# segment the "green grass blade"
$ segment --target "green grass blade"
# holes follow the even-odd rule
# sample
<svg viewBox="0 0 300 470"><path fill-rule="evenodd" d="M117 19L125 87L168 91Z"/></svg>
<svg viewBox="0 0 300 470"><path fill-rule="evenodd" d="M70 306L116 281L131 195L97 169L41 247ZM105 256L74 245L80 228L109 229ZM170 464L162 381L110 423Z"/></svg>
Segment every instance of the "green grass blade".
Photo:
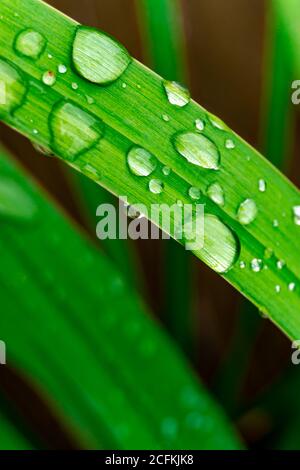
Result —
<svg viewBox="0 0 300 470"><path fill-rule="evenodd" d="M72 227L58 211L54 209L20 171L1 152L0 157L0 186L9 181L21 196L18 202L19 214L10 214L11 201L7 190L5 203L1 208L3 221L0 238L2 261L7 270L0 272L0 300L3 313L0 318L1 337L6 341L10 363L27 375L34 385L45 397L84 447L95 448L141 449L146 448L234 448L238 445L225 419L190 371L186 363L162 331L152 320L130 286L125 284L113 265L109 262ZM29 215L30 206L32 219L23 215Z"/></svg>
<svg viewBox="0 0 300 470"><path fill-rule="evenodd" d="M197 256L223 275L225 279L237 288L291 338L298 338L300 334L300 319L298 313L300 306L300 253L298 249L299 225L294 222L293 207L300 205L300 192L260 154L233 132L193 101L179 109L167 100L161 78L134 60L128 63L128 57L119 45L101 46L101 53L107 62L111 56L111 47L117 47L118 54L114 63L104 70L101 65L91 69L89 55L99 54L99 35L91 30L78 29L77 23L37 0L3 0L0 9L3 19L0 34L0 54L20 69L27 84L26 100L12 113L4 112L3 121L46 147L50 145L71 165L117 195L126 195L130 204L143 203L149 211L152 203L162 203L172 206L177 200L190 204L189 189L194 185L202 191L202 202L206 204L205 243L204 249L195 251ZM45 52L36 62L17 55L13 47L16 37L28 24L44 34L48 40ZM144 147L156 157L158 164L150 177L136 177L127 169L126 156L133 145ZM121 78L105 86L99 86L81 77L72 67L72 46L76 32L76 66L91 80L106 81L114 78L127 66ZM206 195L207 187L216 181L224 190L226 203L222 206L215 203ZM41 77L49 83L54 77L44 72L64 63L69 73L57 77L55 85L51 87L44 84ZM84 142L84 152L79 152L82 141L75 139L83 124L89 129L88 142ZM194 122L200 118L204 123L204 132L194 133ZM172 174L165 178L161 169L166 165L171 168ZM260 179L266 182L267 190L260 193L258 186ZM256 215L251 199L255 201L258 212L251 224L243 225ZM11 72L10 64L3 66L2 77ZM202 166L217 167L220 159L220 170L207 170ZM277 260L285 260L284 269L278 269ZM88 105L86 97L93 95L94 105ZM15 104L16 89L9 103L12 108ZM90 49L87 56L87 46L77 42L88 40ZM95 36L98 45L95 49L90 43ZM64 105L61 100L67 98L73 103ZM96 144L95 135L104 137ZM167 123L162 117L166 113L170 119ZM163 181L164 191L158 194L163 186L155 180ZM274 253L270 259L266 254L266 250ZM190 163L186 160L192 160L203 167ZM171 234L175 236L175 229L171 227ZM179 133L193 131L192 135ZM263 263L268 269L261 269ZM293 282L294 289L289 289Z"/></svg>
<svg viewBox="0 0 300 470"><path fill-rule="evenodd" d="M183 40L183 28L181 22L182 16L178 0L142 0L137 3L141 26L141 33L149 64L159 74L171 80L175 80L183 83L187 82ZM188 355L193 355L193 343L194 329L192 311L192 290L193 292L191 259L175 241L168 241L164 246L164 312L163 316L168 326L168 329Z"/></svg>
<svg viewBox="0 0 300 470"><path fill-rule="evenodd" d="M32 448L31 444L27 440L17 428L8 418L1 410L0 415L0 450L31 450Z"/></svg>
<svg viewBox="0 0 300 470"><path fill-rule="evenodd" d="M270 2L268 13L268 25L266 33L267 40L266 49L264 93L262 119L262 146L265 154L272 163L282 170L287 170L291 154L293 138L292 134L293 124L290 86L293 74L292 69L291 50L286 29L281 17ZM256 315L254 306L246 301L242 303L237 326L229 356L221 367L220 374L216 382L216 388L217 394L223 404L233 413L237 412L241 388L254 342L262 323L260 317Z"/></svg>

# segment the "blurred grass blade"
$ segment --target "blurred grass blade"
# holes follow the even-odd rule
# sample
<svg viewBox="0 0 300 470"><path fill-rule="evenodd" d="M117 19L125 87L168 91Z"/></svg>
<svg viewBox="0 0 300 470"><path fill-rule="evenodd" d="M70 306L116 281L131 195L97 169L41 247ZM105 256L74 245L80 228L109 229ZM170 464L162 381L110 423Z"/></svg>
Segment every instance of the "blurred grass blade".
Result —
<svg viewBox="0 0 300 470"><path fill-rule="evenodd" d="M1 336L6 342L11 364L27 376L70 428L83 447L94 448L138 449L191 448L234 448L239 446L227 422L190 371L186 363L162 331L150 318L129 284L125 284L114 267L67 222L45 199L20 171L1 152L0 159L0 181L10 182L20 190L19 211L23 208L24 200L32 201L32 217L27 220L2 214L0 241L2 262L7 268L0 273L0 301L2 308L0 323Z"/></svg>
<svg viewBox="0 0 300 470"><path fill-rule="evenodd" d="M264 153L269 160L280 169L287 171L291 155L293 139L293 121L291 99L291 86L293 70L290 45L287 32L281 16L270 1L268 5L268 18L266 36L264 75L265 79L262 105L262 145ZM256 314L254 306L245 301L241 305L237 326L229 355L225 362L221 367L220 374L216 381L216 388L217 394L221 401L233 414L237 412L240 391L256 337L262 322L261 318Z"/></svg>
<svg viewBox="0 0 300 470"><path fill-rule="evenodd" d="M156 72L170 80L174 80L183 83L187 82L186 70L187 70L184 52L184 46L182 16L179 0L136 0L140 21L140 29L149 64ZM168 329L176 339L183 349L189 356L193 355L194 349L193 344L194 330L192 310L192 290L193 292L191 257L173 240L164 243L164 310L163 317L167 323Z"/></svg>
<svg viewBox="0 0 300 470"><path fill-rule="evenodd" d="M22 434L1 410L0 415L0 450L29 450L33 448L30 444Z"/></svg>
<svg viewBox="0 0 300 470"><path fill-rule="evenodd" d="M204 247L192 250L196 255L238 289L291 338L300 338L300 254L298 247L300 220L300 193L286 178L255 150L217 118L212 116L189 98L188 92L169 83L163 83L160 77L130 57L124 48L105 34L91 28L79 27L77 23L38 0L14 1L3 0L0 5L0 13L3 17L0 33L0 77L9 88L8 101L1 107L2 119L8 124L45 147L50 147L67 163L119 196L127 196L129 204L143 203L148 216L155 220L151 210L153 204L164 204L170 207L180 200L182 204L191 204L195 194L205 206L205 228ZM17 53L13 45L28 24L48 40L38 60L31 60L24 56L23 36ZM165 220L156 221L175 238L178 232L174 220L170 227L166 227ZM185 240L193 235L193 217L184 228ZM66 67L67 73L57 75L56 70L60 63ZM167 177L163 170L167 165L172 171ZM284 260L284 269L278 268L278 261ZM140 160L139 153L146 154L148 158ZM86 96L93 97L93 105L88 102ZM260 182L264 183L264 191L260 190Z"/></svg>

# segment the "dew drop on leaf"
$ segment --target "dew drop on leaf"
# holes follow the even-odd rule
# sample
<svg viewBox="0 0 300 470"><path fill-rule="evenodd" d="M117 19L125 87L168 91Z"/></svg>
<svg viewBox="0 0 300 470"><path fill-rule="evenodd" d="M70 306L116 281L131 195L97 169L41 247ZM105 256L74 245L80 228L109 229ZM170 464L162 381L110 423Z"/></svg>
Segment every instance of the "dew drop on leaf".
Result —
<svg viewBox="0 0 300 470"><path fill-rule="evenodd" d="M294 206L293 209L294 222L296 225L300 225L300 205L296 205L298 206Z"/></svg>
<svg viewBox="0 0 300 470"><path fill-rule="evenodd" d="M207 189L207 195L213 202L217 204L217 205L224 206L225 202L225 198L223 189L221 185L217 182L213 182L215 183L210 184L208 188Z"/></svg>
<svg viewBox="0 0 300 470"><path fill-rule="evenodd" d="M205 122L201 119L196 119L195 122L195 126L198 131L203 131L205 127Z"/></svg>
<svg viewBox="0 0 300 470"><path fill-rule="evenodd" d="M61 74L65 74L67 71L67 67L63 64L59 64L58 68L58 72Z"/></svg>
<svg viewBox="0 0 300 470"><path fill-rule="evenodd" d="M81 155L89 150L96 145L103 136L104 130L104 124L100 119L85 111L73 103L63 100L54 106L49 118L49 124L51 135L51 146L55 153L65 159L71 161L75 161Z"/></svg>
<svg viewBox="0 0 300 470"><path fill-rule="evenodd" d="M235 144L232 139L226 139L225 144L226 149L233 149L235 148Z"/></svg>
<svg viewBox="0 0 300 470"><path fill-rule="evenodd" d="M127 162L130 170L134 175L139 176L147 176L151 175L157 166L157 159L148 151L142 147L134 146L129 151L127 155Z"/></svg>
<svg viewBox="0 0 300 470"><path fill-rule="evenodd" d="M164 186L163 182L160 180L156 179L152 179L149 183L149 189L151 192L155 194L159 194L163 192Z"/></svg>
<svg viewBox="0 0 300 470"><path fill-rule="evenodd" d="M167 166L164 166L162 169L162 174L163 172L164 176L169 176L171 172L171 168Z"/></svg>
<svg viewBox="0 0 300 470"><path fill-rule="evenodd" d="M15 66L4 60L0 58L0 117L2 117L12 113L23 104L27 91L27 86L25 80L21 74Z"/></svg>
<svg viewBox="0 0 300 470"><path fill-rule="evenodd" d="M251 199L247 199L241 203L238 209L237 214L237 218L239 222L243 225L247 225L251 223L255 220L258 211L257 208L255 201Z"/></svg>
<svg viewBox="0 0 300 470"><path fill-rule="evenodd" d="M226 131L230 130L229 129L229 127L218 117L211 114L209 114L209 120L213 127L214 127L219 130Z"/></svg>
<svg viewBox="0 0 300 470"><path fill-rule="evenodd" d="M260 272L262 270L263 266L263 261L260 259L254 258L251 262L251 267L252 271L256 272Z"/></svg>
<svg viewBox="0 0 300 470"><path fill-rule="evenodd" d="M173 142L175 148L178 153L185 158L188 162L206 169L218 170L220 161L220 154L215 144L209 139L203 135L199 134L195 132L183 132L175 135Z"/></svg>
<svg viewBox="0 0 300 470"><path fill-rule="evenodd" d="M56 82L56 74L52 71L47 71L43 73L42 79L43 83L48 86L52 87Z"/></svg>
<svg viewBox="0 0 300 470"><path fill-rule="evenodd" d="M190 93L188 89L179 83L174 81L169 81L165 80L164 82L163 80L163 86L169 102L173 105L179 107L183 107L187 105L190 101Z"/></svg>
<svg viewBox="0 0 300 470"><path fill-rule="evenodd" d="M47 42L43 35L36 31L31 29L27 29L20 32L17 36L14 45L16 52L21 55L35 60L39 58L44 51L46 46Z"/></svg>
<svg viewBox="0 0 300 470"><path fill-rule="evenodd" d="M199 188L192 186L194 187L190 187L188 193L191 199L194 200L199 200L201 196L201 192Z"/></svg>
<svg viewBox="0 0 300 470"><path fill-rule="evenodd" d="M73 45L72 57L75 68L80 75L91 82L103 85L108 84L115 81L124 73L131 61L131 57L126 49L114 39L106 34L96 29L83 26L79 26L76 33Z"/></svg>

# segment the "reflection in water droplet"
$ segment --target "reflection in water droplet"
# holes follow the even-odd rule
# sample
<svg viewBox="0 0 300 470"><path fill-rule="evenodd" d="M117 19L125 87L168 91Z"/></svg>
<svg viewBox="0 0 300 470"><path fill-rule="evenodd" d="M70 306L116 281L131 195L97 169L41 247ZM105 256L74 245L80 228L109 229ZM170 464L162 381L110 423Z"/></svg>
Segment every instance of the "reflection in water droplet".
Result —
<svg viewBox="0 0 300 470"><path fill-rule="evenodd" d="M258 184L258 188L260 192L265 192L266 190L266 183L264 179L259 179Z"/></svg>
<svg viewBox="0 0 300 470"><path fill-rule="evenodd" d="M35 216L37 212L37 207L35 202L22 187L13 180L8 178L2 177L0 179L0 216L16 219L23 221L28 221L32 220Z"/></svg>
<svg viewBox="0 0 300 470"><path fill-rule="evenodd" d="M239 257L240 251L240 244L238 239L232 230L226 225L217 216L210 214L204 214L204 243L202 248L191 249L193 252L210 267L218 273L226 273L231 269ZM188 230L189 234L189 245L191 246L193 231L196 227L195 221L191 221L191 224L185 224L185 230ZM197 235L195 232L195 241Z"/></svg>
<svg viewBox="0 0 300 470"><path fill-rule="evenodd" d="M179 154L183 156L188 162L206 169L211 169L215 170L219 168L220 159L220 155L218 150L216 146L213 142L203 135L193 132L186 132L175 135L174 140L174 144L175 148Z"/></svg>
<svg viewBox="0 0 300 470"><path fill-rule="evenodd" d="M256 272L260 272L262 270L263 266L263 261L260 259L259 259L256 258L251 261L251 267L252 271Z"/></svg>
<svg viewBox="0 0 300 470"><path fill-rule="evenodd" d="M43 83L48 86L50 86L50 87L54 85L56 81L56 76L54 72L52 71L47 71L43 74L42 79Z"/></svg>
<svg viewBox="0 0 300 470"><path fill-rule="evenodd" d="M201 192L199 188L195 187L190 187L188 192L191 199L194 200L199 200L201 196Z"/></svg>
<svg viewBox="0 0 300 470"><path fill-rule="evenodd" d="M205 122L201 119L196 119L195 122L195 126L198 131L203 131L205 127Z"/></svg>
<svg viewBox="0 0 300 470"><path fill-rule="evenodd" d="M190 94L188 89L182 85L174 81L164 81L163 84L168 100L171 104L179 107L183 107L187 105L190 101Z"/></svg>
<svg viewBox="0 0 300 470"><path fill-rule="evenodd" d="M258 210L255 201L251 199L247 199L241 203L238 209L237 214L237 218L239 222L243 225L247 225L254 221L257 215Z"/></svg>
<svg viewBox="0 0 300 470"><path fill-rule="evenodd" d="M131 172L135 175L140 176L147 176L151 175L157 166L157 159L150 152L145 149L141 147L133 146L129 151L127 155L127 162Z"/></svg>
<svg viewBox="0 0 300 470"><path fill-rule="evenodd" d="M164 186L163 182L157 179L152 179L149 183L149 188L151 192L155 194L159 194L163 192Z"/></svg>
<svg viewBox="0 0 300 470"><path fill-rule="evenodd" d="M15 66L0 58L0 117L2 117L12 113L23 104L26 94L27 90L27 86L25 80L21 74Z"/></svg>
<svg viewBox="0 0 300 470"><path fill-rule="evenodd" d="M72 55L75 68L80 75L91 82L104 85L112 82L116 80L124 73L131 61L131 58L127 51L122 45L112 38L99 30L83 26L79 26L76 33L73 45L73 51Z"/></svg>
<svg viewBox="0 0 300 470"><path fill-rule="evenodd" d="M207 189L207 195L212 201L221 206L224 206L225 202L225 198L223 189L221 185L217 182L213 182L215 183L210 184L208 188Z"/></svg>
<svg viewBox="0 0 300 470"><path fill-rule="evenodd" d="M294 206L293 209L294 222L296 225L300 225L300 205L296 205L298 206Z"/></svg>
<svg viewBox="0 0 300 470"><path fill-rule="evenodd" d="M26 57L31 58L35 60L39 58L44 51L47 42L43 35L36 31L31 29L27 29L20 32L17 36L14 45L16 52Z"/></svg>
<svg viewBox="0 0 300 470"><path fill-rule="evenodd" d="M104 130L104 125L102 121L78 107L78 106L66 101L62 101L54 106L49 118L49 123L52 139L52 147L55 153L63 158L72 161L76 160L79 156L89 150L96 145L103 136Z"/></svg>

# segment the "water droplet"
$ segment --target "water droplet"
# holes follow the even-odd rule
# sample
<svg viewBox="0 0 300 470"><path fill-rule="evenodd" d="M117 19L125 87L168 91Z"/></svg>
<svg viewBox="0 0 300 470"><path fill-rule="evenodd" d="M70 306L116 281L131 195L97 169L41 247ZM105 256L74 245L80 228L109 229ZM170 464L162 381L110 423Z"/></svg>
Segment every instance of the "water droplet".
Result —
<svg viewBox="0 0 300 470"><path fill-rule="evenodd" d="M52 71L47 71L43 74L42 79L43 83L48 86L50 86L50 87L54 85L56 81L56 76L54 72Z"/></svg>
<svg viewBox="0 0 300 470"><path fill-rule="evenodd" d="M251 267L252 271L256 272L260 272L262 270L263 266L263 261L260 259L259 259L256 258L251 261Z"/></svg>
<svg viewBox="0 0 300 470"><path fill-rule="evenodd" d="M149 188L151 192L155 194L159 194L163 192L164 186L163 182L157 179L152 179L149 183Z"/></svg>
<svg viewBox="0 0 300 470"><path fill-rule="evenodd" d="M294 291L296 286L297 285L293 282L289 283L288 287L289 291Z"/></svg>
<svg viewBox="0 0 300 470"><path fill-rule="evenodd" d="M27 86L25 81L23 77L16 67L0 58L0 117L13 113L15 110L23 104L26 94L27 90Z"/></svg>
<svg viewBox="0 0 300 470"><path fill-rule="evenodd" d="M53 58L52 54L49 53L48 56L49 59L51 60Z"/></svg>
<svg viewBox="0 0 300 470"><path fill-rule="evenodd" d="M238 259L240 252L240 243L233 231L216 216L211 214L204 214L204 243L202 248L191 250L210 267L218 273L225 273L229 271ZM196 223L193 223L192 227L187 227L191 234Z"/></svg>
<svg viewBox="0 0 300 470"><path fill-rule="evenodd" d="M281 290L281 286L280 285L276 285L275 288L276 293L280 293Z"/></svg>
<svg viewBox="0 0 300 470"><path fill-rule="evenodd" d="M168 166L164 166L162 169L162 173L166 176L169 176L171 172L171 170Z"/></svg>
<svg viewBox="0 0 300 470"><path fill-rule="evenodd" d="M127 85L124 81L122 84L122 88L125 89L127 88Z"/></svg>
<svg viewBox="0 0 300 470"><path fill-rule="evenodd" d="M95 103L95 102L94 98L91 97L87 95L85 96L86 98L86 100L89 105L91 105Z"/></svg>
<svg viewBox="0 0 300 470"><path fill-rule="evenodd" d="M226 149L233 149L235 148L235 144L232 139L226 139L225 144Z"/></svg>
<svg viewBox="0 0 300 470"><path fill-rule="evenodd" d="M208 188L207 189L207 195L212 201L221 206L224 206L225 202L225 198L223 189L221 185L219 183L215 182L215 183L210 184Z"/></svg>
<svg viewBox="0 0 300 470"><path fill-rule="evenodd" d="M264 179L259 179L258 184L258 188L260 192L265 192L266 190L266 183Z"/></svg>
<svg viewBox="0 0 300 470"><path fill-rule="evenodd" d="M201 119L196 119L195 122L195 126L198 131L203 131L205 127L205 122Z"/></svg>
<svg viewBox="0 0 300 470"><path fill-rule="evenodd" d="M133 146L129 151L127 155L127 162L130 169L133 174L137 176L147 176L151 175L157 166L157 159L150 152L145 149L141 147Z"/></svg>
<svg viewBox="0 0 300 470"><path fill-rule="evenodd" d="M104 128L103 122L89 113L83 110L76 105L66 101L62 101L54 106L49 118L49 122L52 139L52 147L55 153L63 158L74 162L80 155L89 150L98 143L103 136Z"/></svg>
<svg viewBox="0 0 300 470"><path fill-rule="evenodd" d="M296 225L300 225L300 205L296 205L298 206L294 206L293 208L294 222Z"/></svg>
<svg viewBox="0 0 300 470"><path fill-rule="evenodd" d="M163 113L162 118L165 122L169 122L170 121L170 117L166 114L164 114Z"/></svg>
<svg viewBox="0 0 300 470"><path fill-rule="evenodd" d="M46 46L47 42L43 35L38 32L31 29L27 29L22 31L17 35L14 46L17 52L23 56L34 59L35 60L39 58L44 51Z"/></svg>
<svg viewBox="0 0 300 470"><path fill-rule="evenodd" d="M274 219L272 224L274 228L275 228L279 227L279 223L278 219Z"/></svg>
<svg viewBox="0 0 300 470"><path fill-rule="evenodd" d="M177 200L176 204L180 207L183 207L183 202L181 200Z"/></svg>
<svg viewBox="0 0 300 470"><path fill-rule="evenodd" d="M245 269L246 265L247 264L243 261L240 262L240 267L241 269Z"/></svg>
<svg viewBox="0 0 300 470"><path fill-rule="evenodd" d="M74 81L71 85L72 89L74 90L78 90L79 87L77 83L75 82Z"/></svg>
<svg viewBox="0 0 300 470"><path fill-rule="evenodd" d="M219 118L218 117L211 114L209 116L209 120L212 125L216 128L220 130L225 131L229 130L229 127Z"/></svg>
<svg viewBox="0 0 300 470"><path fill-rule="evenodd" d="M199 188L195 187L190 187L188 193L191 199L194 200L199 200L201 196L201 192Z"/></svg>
<svg viewBox="0 0 300 470"><path fill-rule="evenodd" d="M254 221L257 215L258 210L257 209L256 202L251 199L246 199L245 201L241 203L238 209L237 214L237 218L239 222L243 225L247 225Z"/></svg>
<svg viewBox="0 0 300 470"><path fill-rule="evenodd" d="M282 270L285 265L285 261L281 260L278 260L276 264L277 268L280 270Z"/></svg>
<svg viewBox="0 0 300 470"><path fill-rule="evenodd" d="M25 192L21 186L14 181L8 178L2 177L0 179L0 216L26 221L32 220L35 216L37 212L37 207L34 200Z"/></svg>
<svg viewBox="0 0 300 470"><path fill-rule="evenodd" d="M115 81L124 73L131 61L131 57L126 49L114 39L99 30L83 26L79 26L76 33L73 45L73 51L72 55L75 68L80 75L91 82L104 85Z"/></svg>
<svg viewBox="0 0 300 470"><path fill-rule="evenodd" d="M190 101L190 94L188 89L182 85L177 82L173 81L164 81L163 84L168 100L171 104L179 107L183 107L187 105Z"/></svg>
<svg viewBox="0 0 300 470"><path fill-rule="evenodd" d="M206 137L200 134L192 132L186 132L175 135L174 140L174 144L175 148L179 154L183 156L188 162L206 169L211 169L216 170L219 168L220 160L220 155L218 150L215 144L210 140Z"/></svg>
<svg viewBox="0 0 300 470"><path fill-rule="evenodd" d="M58 67L58 72L61 74L65 74L67 72L67 68L64 64L60 64Z"/></svg>

